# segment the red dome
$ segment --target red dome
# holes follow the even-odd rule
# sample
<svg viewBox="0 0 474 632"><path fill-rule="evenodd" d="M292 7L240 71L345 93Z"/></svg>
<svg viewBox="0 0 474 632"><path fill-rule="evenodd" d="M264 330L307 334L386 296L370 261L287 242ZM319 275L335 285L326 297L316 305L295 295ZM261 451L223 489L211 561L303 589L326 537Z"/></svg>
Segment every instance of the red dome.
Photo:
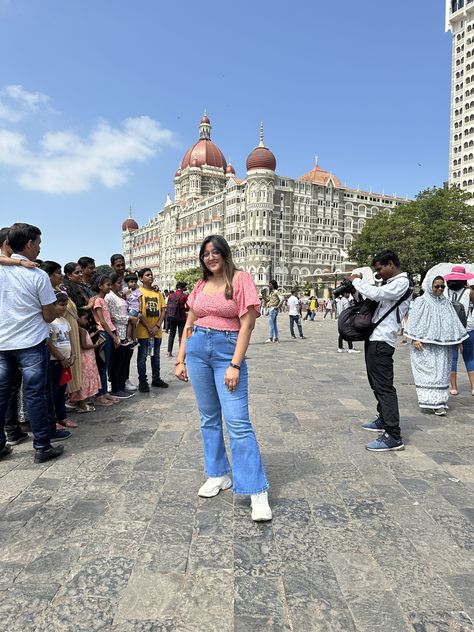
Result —
<svg viewBox="0 0 474 632"><path fill-rule="evenodd" d="M204 114L200 122L202 124L210 124L210 121L207 115L208 114Z"/></svg>
<svg viewBox="0 0 474 632"><path fill-rule="evenodd" d="M273 153L269 149L265 147L259 146L252 151L249 155L246 162L246 167L247 171L258 169L265 169L275 171L276 167L276 159Z"/></svg>
<svg viewBox="0 0 474 632"><path fill-rule="evenodd" d="M206 139L200 139L187 151L181 163L181 169L184 169L190 166L199 167L206 165L219 168L225 171L227 164L224 156L220 149L210 140Z"/></svg>
<svg viewBox="0 0 474 632"><path fill-rule="evenodd" d="M175 177L177 177L181 176L181 168L179 167L175 174Z"/></svg>
<svg viewBox="0 0 474 632"><path fill-rule="evenodd" d="M235 170L232 164L230 163L229 163L226 168L226 174L231 174L235 175Z"/></svg>
<svg viewBox="0 0 474 632"><path fill-rule="evenodd" d="M122 227L122 231L124 232L128 231L131 232L138 229L139 227L136 221L130 217L123 222Z"/></svg>

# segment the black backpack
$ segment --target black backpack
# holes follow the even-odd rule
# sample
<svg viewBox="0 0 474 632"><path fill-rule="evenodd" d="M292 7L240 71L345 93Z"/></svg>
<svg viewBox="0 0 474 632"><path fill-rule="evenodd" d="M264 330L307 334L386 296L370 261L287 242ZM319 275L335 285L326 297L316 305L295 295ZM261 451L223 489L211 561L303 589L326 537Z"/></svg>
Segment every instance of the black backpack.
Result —
<svg viewBox="0 0 474 632"><path fill-rule="evenodd" d="M458 316L460 321L464 327L466 327L468 318L466 312L464 305L460 302L463 295L467 288L464 288L459 295L456 292L448 291L448 294L452 304Z"/></svg>
<svg viewBox="0 0 474 632"><path fill-rule="evenodd" d="M401 298L376 322L372 322L372 318L379 304L378 302L370 299L365 299L344 310L338 317L338 330L343 339L347 341L363 341L368 340L376 327L392 312L400 306L413 292L413 288L410 286ZM399 323L400 321L397 311L397 319Z"/></svg>

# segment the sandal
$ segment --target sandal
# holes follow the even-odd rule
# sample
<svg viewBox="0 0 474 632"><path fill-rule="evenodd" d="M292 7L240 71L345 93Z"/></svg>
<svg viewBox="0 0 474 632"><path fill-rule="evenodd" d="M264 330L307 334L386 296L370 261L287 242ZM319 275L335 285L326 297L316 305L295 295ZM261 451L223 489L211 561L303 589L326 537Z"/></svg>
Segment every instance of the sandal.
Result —
<svg viewBox="0 0 474 632"><path fill-rule="evenodd" d="M97 398L95 401L95 404L101 406L112 406L113 404L113 402L109 401L109 400Z"/></svg>
<svg viewBox="0 0 474 632"><path fill-rule="evenodd" d="M449 391L450 395L457 396L459 394L458 390L454 389L452 389Z"/></svg>
<svg viewBox="0 0 474 632"><path fill-rule="evenodd" d="M95 411L95 407L91 404L87 404L82 408L78 408L76 412L81 414L86 413L93 412Z"/></svg>
<svg viewBox="0 0 474 632"><path fill-rule="evenodd" d="M78 424L74 421L70 419L65 419L61 421L56 422L58 423L56 424L59 425L64 428L77 428L78 426Z"/></svg>

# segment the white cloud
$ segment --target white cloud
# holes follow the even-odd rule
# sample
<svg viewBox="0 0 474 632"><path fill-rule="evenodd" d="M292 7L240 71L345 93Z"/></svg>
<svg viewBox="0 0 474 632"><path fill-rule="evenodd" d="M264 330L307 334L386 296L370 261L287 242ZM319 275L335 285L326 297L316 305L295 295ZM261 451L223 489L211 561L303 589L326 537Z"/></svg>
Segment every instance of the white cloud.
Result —
<svg viewBox="0 0 474 632"><path fill-rule="evenodd" d="M146 116L125 119L119 128L115 128L105 121L100 121L90 134L84 138L69 130L45 133L41 139L38 152L31 150L24 135L18 132L0 129L0 164L11 167L16 173L16 180L23 188L53 194L77 193L89 190L96 182L112 189L127 182L131 175L128 164L135 161L143 162L149 159L163 147L174 145L174 136L172 132L164 128L156 121ZM32 107L36 103L33 98Z"/></svg>
<svg viewBox="0 0 474 632"><path fill-rule="evenodd" d="M50 100L48 96L40 92L29 92L20 85L7 85L0 92L0 119L8 123L15 123L36 112L42 108L52 111L49 104Z"/></svg>

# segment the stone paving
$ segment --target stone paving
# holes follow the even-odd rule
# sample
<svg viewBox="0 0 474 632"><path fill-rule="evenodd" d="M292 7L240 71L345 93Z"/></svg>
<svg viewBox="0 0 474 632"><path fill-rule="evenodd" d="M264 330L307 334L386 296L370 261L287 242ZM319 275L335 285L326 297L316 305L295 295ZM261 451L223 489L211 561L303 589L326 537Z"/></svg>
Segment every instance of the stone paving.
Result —
<svg viewBox="0 0 474 632"><path fill-rule="evenodd" d="M214 499L199 499L195 493L204 479L197 413L190 386L172 379L173 361L163 357L163 377L171 382L168 390L157 389L91 415L79 416L80 427L67 443L65 457L43 465L33 465L31 445L18 446L11 457L0 462L0 528L3 544L0 553L0 630L9 632L50 631L176 632L383 631L460 631L474 630L473 499L474 411L465 373L460 376L461 395L456 398L446 419L419 413L409 365L408 348L400 346L395 357L406 451L373 455L365 450L365 443L374 437L360 428L360 423L373 419L374 401L366 381L362 354L337 354L335 322L303 323L307 341L291 340L287 328L287 314L279 317L282 341L279 345L264 344L267 319L259 320L248 355L251 375L251 411L271 485L272 523L252 524L248 499L224 492Z"/></svg>

